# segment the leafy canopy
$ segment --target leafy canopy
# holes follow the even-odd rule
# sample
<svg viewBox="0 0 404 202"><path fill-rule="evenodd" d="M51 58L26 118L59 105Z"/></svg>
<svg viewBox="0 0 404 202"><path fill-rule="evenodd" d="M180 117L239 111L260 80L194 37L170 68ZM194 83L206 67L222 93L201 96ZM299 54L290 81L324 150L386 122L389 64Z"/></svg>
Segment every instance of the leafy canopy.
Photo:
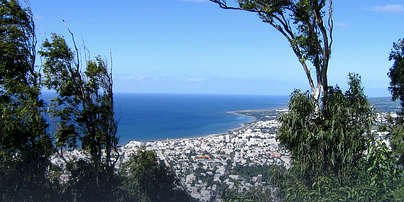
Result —
<svg viewBox="0 0 404 202"><path fill-rule="evenodd" d="M79 197L83 200L111 201L113 196L113 191L116 184L115 165L119 157L117 150L118 139L116 135L117 129L117 125L114 118L112 84L112 76L107 69L107 63L98 56L93 60L88 60L85 64L85 71L81 71L81 65L78 50L73 38L75 53L69 48L64 38L53 33L51 41L47 40L43 43L40 53L44 60L43 69L45 77L44 84L50 89L56 90L57 97L52 100L50 111L51 115L55 118L57 125L57 130L54 135L57 148L62 155L64 151L79 148L89 153L90 158L90 162L67 162L69 171L72 173L72 179L70 180L71 192Z"/></svg>
<svg viewBox="0 0 404 202"><path fill-rule="evenodd" d="M52 193L50 189L52 183L48 178L46 174L51 165L49 158L53 151L53 146L50 137L45 131L48 126L41 113L43 109L43 101L39 98L40 90L40 77L35 68L35 47L36 43L35 32L35 27L31 11L28 7L24 8L15 0L1 0L0 3L0 201L20 201L30 198L35 201L45 201L50 200Z"/></svg>
<svg viewBox="0 0 404 202"><path fill-rule="evenodd" d="M393 44L393 48L390 54L389 59L390 61L394 61L393 65L390 69L388 76L389 76L391 80L389 89L391 90L393 100L397 100L398 99L401 101L402 111L404 114L404 39L402 39L395 43Z"/></svg>
<svg viewBox="0 0 404 202"><path fill-rule="evenodd" d="M153 202L164 201L193 201L181 187L181 184L172 171L161 162L160 163L154 151L146 151L144 147L142 147L122 166L121 175L125 178L124 183L125 197L127 201L149 201Z"/></svg>
<svg viewBox="0 0 404 202"><path fill-rule="evenodd" d="M393 48L390 54L389 59L390 61L394 61L393 65L390 69L388 75L391 80L389 88L392 94L392 99L395 100L399 99L401 101L401 105L402 109L397 119L390 118L389 120L388 129L390 140L391 145L395 155L399 158L400 165L404 165L404 38L395 43L393 44Z"/></svg>
<svg viewBox="0 0 404 202"><path fill-rule="evenodd" d="M280 200L293 201L381 201L402 200L402 188L404 180L404 172L396 163L393 152L383 142L376 140L371 131L374 120L374 113L366 98L360 83L360 76L353 74L349 74L349 89L344 93L337 87L330 87L323 103L323 110L321 114L315 114L315 103L309 92L303 93L297 90L293 92L289 104L289 112L283 114L280 118L282 125L278 132L278 139L282 145L292 153L292 167L288 170L277 167L270 168L270 183L276 187L275 193Z"/></svg>
<svg viewBox="0 0 404 202"><path fill-rule="evenodd" d="M353 74L349 74L349 89L343 94L338 86L334 88L330 87L324 101L323 112L320 116L315 113L315 100L308 92L302 93L298 90L292 93L289 103L289 112L282 115L280 118L282 125L278 132L277 138L283 146L291 152L295 164L303 166L303 169L310 175L316 175L328 173L332 173L338 175L346 175L350 169L357 167L358 163L363 157L363 153L366 149L366 143L368 138L370 138L370 131L373 120L373 114L371 106L368 103L360 83L360 76Z"/></svg>

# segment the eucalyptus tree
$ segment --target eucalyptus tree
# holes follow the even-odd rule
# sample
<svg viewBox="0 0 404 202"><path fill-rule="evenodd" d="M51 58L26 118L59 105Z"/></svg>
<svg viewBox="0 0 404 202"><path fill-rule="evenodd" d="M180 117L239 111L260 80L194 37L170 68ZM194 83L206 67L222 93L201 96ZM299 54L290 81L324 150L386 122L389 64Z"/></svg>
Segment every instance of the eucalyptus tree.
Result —
<svg viewBox="0 0 404 202"><path fill-rule="evenodd" d="M368 102L361 84L359 75L349 74L349 88L344 94L339 87L328 86L327 75L333 42L333 0L239 0L231 2L226 0L209 0L224 9L238 10L256 13L261 20L276 29L288 42L305 72L312 93L297 90L293 92L290 100L288 113L281 114L280 119L281 125L277 137L283 147L289 150L292 155L292 166L290 170L285 172L291 175L281 180L288 182L302 182L295 187L294 183L281 187L278 180L274 185L284 189L292 201L299 199L292 197L306 192L312 197L314 192L322 192L315 187L322 184L324 179L336 182L332 186L344 187L351 183L350 179L356 178L356 174L364 169L373 170L368 165L371 160L372 148L375 144L371 133L372 125L374 121L374 111ZM390 73L396 79L392 85L393 96L399 97L399 89L403 89L397 81L403 75L401 70L395 70ZM397 45L390 58L396 60L402 56L399 51L403 49ZM359 188L355 191L361 192L356 196L374 198L375 197ZM368 175L363 175L367 182L374 182L375 173ZM375 161L370 165L385 165ZM368 159L365 159L365 151L368 151ZM380 155L384 157L379 159L386 159L388 155ZM375 188L374 183L369 183L371 187ZM378 153L382 153L381 149L376 149ZM319 186L323 190L328 186ZM396 62L396 66L402 63ZM337 198L343 198L336 194Z"/></svg>
<svg viewBox="0 0 404 202"><path fill-rule="evenodd" d="M241 10L256 13L262 21L270 25L283 35L282 36L286 38L302 67L306 75L313 96L317 103L317 106L320 106L321 98L325 96L328 87L327 74L331 53L331 49L333 42L333 13L332 0L240 0L229 4L227 0L210 0L224 9ZM315 82L310 68L314 66Z"/></svg>
<svg viewBox="0 0 404 202"><path fill-rule="evenodd" d="M88 153L90 157L90 162L83 161L68 163L68 169L72 174L70 181L70 192L72 192L74 198L81 200L112 201L115 179L114 169L119 155L117 149L118 139L116 135L117 129L117 124L114 118L114 101L112 88L113 86L112 73L108 71L108 66L106 61L100 57L90 60L86 58L81 58L80 53L75 42L73 34L69 31L71 34L74 47L74 51L70 49L64 38L55 34L51 35L51 40L46 39L39 53L44 59L43 69L44 75L44 83L50 89L56 90L57 97L52 100L52 106L49 111L55 119L57 131L54 135L56 146L61 154L67 150L80 148ZM81 70L84 66L85 70Z"/></svg>
<svg viewBox="0 0 404 202"><path fill-rule="evenodd" d="M315 101L312 96L307 93L302 93L297 90L293 93L289 102L289 112L281 115L280 118L282 125L279 129L277 139L291 152L294 165L300 166L308 176L312 176L332 174L339 176L347 176L363 162L364 152L367 148L369 139L371 139L371 128L374 118L373 110L366 97L358 74L349 74L349 88L344 94L339 87L329 87L326 99L321 117L313 117L315 110Z"/></svg>
<svg viewBox="0 0 404 202"><path fill-rule="evenodd" d="M393 44L393 48L390 54L389 59L389 60L394 62L388 74L391 80L389 90L391 91L393 100L397 100L398 98L401 102L402 110L402 115L404 115L404 39L402 39L395 43Z"/></svg>
<svg viewBox="0 0 404 202"><path fill-rule="evenodd" d="M22 201L26 200L37 201L43 201L50 200L50 184L47 175L50 164L49 158L53 151L52 144L50 137L46 132L47 124L41 114L43 102L39 97L41 88L40 77L35 65L36 53L36 47L35 26L32 13L29 7L24 7L16 0L0 0L0 201Z"/></svg>
<svg viewBox="0 0 404 202"><path fill-rule="evenodd" d="M389 88L392 94L392 99L395 100L399 99L401 103L401 107L402 107L400 115L397 120L390 120L391 124L390 129L390 135L392 148L395 153L399 158L399 163L404 166L404 39L400 39L395 43L393 44L393 48L389 56L389 60L394 62L388 74L391 80Z"/></svg>

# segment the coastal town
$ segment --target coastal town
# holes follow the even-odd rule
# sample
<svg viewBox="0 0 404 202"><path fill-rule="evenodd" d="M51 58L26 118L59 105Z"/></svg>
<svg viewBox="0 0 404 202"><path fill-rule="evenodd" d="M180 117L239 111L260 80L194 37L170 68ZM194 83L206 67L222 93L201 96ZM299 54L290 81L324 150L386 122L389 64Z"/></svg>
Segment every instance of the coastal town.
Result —
<svg viewBox="0 0 404 202"><path fill-rule="evenodd" d="M172 139L149 142L144 142L132 141L119 149L122 151L121 162L124 162L141 147L155 151L159 159L172 169L180 180L182 185L192 197L202 201L222 201L220 197L224 189L236 190L240 193L251 189L264 188L271 188L269 184L266 182L268 169L273 165L277 165L290 168L290 154L279 146L279 142L276 139L276 133L280 125L278 120L279 114L287 111L287 109L274 109L272 110L251 110L230 112L235 114L253 117L255 120L238 129L233 130L223 134L201 137L178 139ZM376 123L381 124L386 123L386 116L397 117L396 113L377 112ZM389 144L383 133L372 131L389 146Z"/></svg>
<svg viewBox="0 0 404 202"><path fill-rule="evenodd" d="M285 109L273 109L271 110L251 110L232 112L228 112L234 114L253 117L253 121L238 128L223 134L218 134L200 137L161 140L148 142L132 141L125 145L119 148L120 156L118 160L117 167L129 160L131 156L141 149L155 152L160 162L165 164L179 179L181 183L182 189L186 190L192 197L200 201L223 201L221 197L225 189L234 190L240 193L253 189L259 189L263 190L272 188L267 181L269 168L274 165L282 166L286 168L290 167L290 155L287 151L280 147L279 143L276 139L276 134L280 124L278 120L279 114L288 111ZM378 112L376 119L378 124L386 123L388 116L397 117L396 113ZM69 159L86 158L85 154L78 150L65 153L65 158ZM382 133L375 130L374 133L384 142L389 146L389 143ZM52 160L54 164L63 167L63 161L56 156ZM68 172L60 178L68 179Z"/></svg>
<svg viewBox="0 0 404 202"><path fill-rule="evenodd" d="M183 186L193 197L202 201L221 201L220 196L224 188L235 190L239 192L246 191L253 188L268 186L265 175L271 165L290 166L290 156L288 152L279 147L279 143L276 140L276 132L280 125L277 119L277 115L284 110L278 108L277 110L259 111L248 111L232 112L241 115L251 116L255 118L254 121L239 128L224 134L201 137L178 139L173 139L149 142L142 142L132 141L126 145L120 148L122 154L121 159L121 164L129 159L132 154L142 147L155 151L159 159L167 165L179 178ZM248 168L248 173L242 172Z"/></svg>

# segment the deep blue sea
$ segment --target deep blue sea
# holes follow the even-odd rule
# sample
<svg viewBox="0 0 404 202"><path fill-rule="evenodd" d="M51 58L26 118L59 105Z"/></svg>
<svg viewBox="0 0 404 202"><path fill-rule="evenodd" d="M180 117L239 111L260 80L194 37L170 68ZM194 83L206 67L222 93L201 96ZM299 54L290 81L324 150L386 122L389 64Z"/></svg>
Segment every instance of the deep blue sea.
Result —
<svg viewBox="0 0 404 202"><path fill-rule="evenodd" d="M288 96L266 96L244 95L190 95L168 94L117 94L115 99L116 107L115 111L118 124L118 134L120 138L120 144L125 144L131 140L146 141L165 139L191 137L222 133L235 128L239 127L244 123L250 122L253 118L242 116L238 116L227 112L236 110L259 109L269 109L278 107L287 106Z"/></svg>

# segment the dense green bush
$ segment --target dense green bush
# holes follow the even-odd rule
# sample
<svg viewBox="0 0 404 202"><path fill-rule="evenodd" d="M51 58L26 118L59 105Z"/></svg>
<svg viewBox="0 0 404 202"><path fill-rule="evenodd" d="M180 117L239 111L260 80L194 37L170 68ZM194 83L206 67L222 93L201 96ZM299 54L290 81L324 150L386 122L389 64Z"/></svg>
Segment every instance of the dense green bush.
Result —
<svg viewBox="0 0 404 202"><path fill-rule="evenodd" d="M225 187L222 193L221 198L226 202L260 202L273 201L272 195L271 194L271 190L266 187L260 186L262 187L256 187L247 191L245 191L241 193L236 190Z"/></svg>
<svg viewBox="0 0 404 202"><path fill-rule="evenodd" d="M304 176L299 168L293 167L288 170L281 167L272 167L270 171L270 181L273 186L277 188L276 194L278 198L288 201L390 201L395 200L399 201L404 199L402 194L404 182L404 175L403 170L398 168L391 157L391 153L385 145L381 144L375 144L370 147L372 151L363 164L350 171L349 175L345 176L328 175ZM307 178L310 178L311 184L307 185Z"/></svg>
<svg viewBox="0 0 404 202"><path fill-rule="evenodd" d="M393 44L393 48L389 56L389 60L394 62L388 74L391 80L389 88L392 94L392 99L395 100L399 99L402 107L401 112L396 119L390 118L388 122L388 126L386 131L388 131L392 147L395 154L400 160L400 164L404 167L404 38Z"/></svg>
<svg viewBox="0 0 404 202"><path fill-rule="evenodd" d="M48 170L51 166L49 158L53 151L53 147L50 136L46 131L48 125L42 115L42 111L44 106L43 102L39 97L41 87L40 84L40 76L35 66L36 53L35 46L36 39L35 34L35 27L32 14L29 9L21 7L17 1L13 0L8 1L2 0L0 2L0 201L51 201L54 195L51 188L53 183L47 177Z"/></svg>
<svg viewBox="0 0 404 202"><path fill-rule="evenodd" d="M310 94L296 91L292 94L289 104L289 112L284 114L280 118L282 125L280 129L278 138L282 146L292 152L292 167L288 170L275 166L271 167L269 177L270 182L276 189L277 197L283 200L292 201L335 201L339 200L346 201L400 200L404 176L403 170L397 166L393 153L383 142L376 140L371 131L374 113L363 92L358 75L349 74L349 89L343 94L338 87L330 88L322 103L321 109L316 107Z"/></svg>
<svg viewBox="0 0 404 202"><path fill-rule="evenodd" d="M163 162L159 162L154 151L146 151L145 148L141 148L132 156L128 162L124 163L120 171L123 181L122 188L123 192L121 200L126 201L148 201L152 202L165 201L169 202L170 201L176 202L177 201L192 201L188 194L182 188L178 178L165 166Z"/></svg>
<svg viewBox="0 0 404 202"><path fill-rule="evenodd" d="M392 66L389 71L388 76L389 76L391 81L390 82L389 90L391 91L392 95L392 99L395 100L400 99L402 108L401 115L404 115L404 39L400 39L397 43L393 43L393 48L389 56L389 60L394 62Z"/></svg>
<svg viewBox="0 0 404 202"><path fill-rule="evenodd" d="M352 169L357 167L363 159L363 153L367 147L367 141L371 136L370 130L372 125L374 115L371 107L368 103L366 98L360 85L360 79L358 75L350 74L349 89L343 94L339 87L330 87L327 94L325 96L319 110L313 97L308 92L302 93L298 90L292 93L289 103L289 112L281 115L280 120L282 124L277 137L281 144L283 146L291 152L294 165L302 168L306 173L306 175L322 175L326 174L345 175Z"/></svg>

